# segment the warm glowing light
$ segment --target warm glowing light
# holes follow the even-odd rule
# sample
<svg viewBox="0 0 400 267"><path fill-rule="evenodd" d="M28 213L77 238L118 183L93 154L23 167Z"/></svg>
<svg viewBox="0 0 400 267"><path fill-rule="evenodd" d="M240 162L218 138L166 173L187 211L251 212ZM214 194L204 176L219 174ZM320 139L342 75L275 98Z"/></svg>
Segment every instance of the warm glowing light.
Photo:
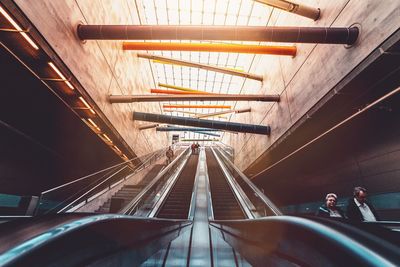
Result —
<svg viewBox="0 0 400 267"><path fill-rule="evenodd" d="M24 38L34 49L39 50L39 48L36 44L23 30L12 18L0 5L0 12L14 27Z"/></svg>
<svg viewBox="0 0 400 267"><path fill-rule="evenodd" d="M79 97L79 98L84 105L89 109L91 113L96 114L95 112L91 107L84 99L83 97Z"/></svg>
<svg viewBox="0 0 400 267"><path fill-rule="evenodd" d="M65 82L69 88L72 88L70 89L74 90L74 88L70 82L66 80Z"/></svg>
<svg viewBox="0 0 400 267"><path fill-rule="evenodd" d="M242 66L230 67L232 68L216 65L217 67L224 68L228 70L243 72L244 72L244 70ZM168 65L177 65L179 66L183 64L168 62L167 61L152 59L153 63L163 64Z"/></svg>
<svg viewBox="0 0 400 267"><path fill-rule="evenodd" d="M194 1L164 0L162 1L137 1L141 6L145 19L144 24L151 25L177 25L254 26L261 26L265 27L268 23L269 17L264 14L271 14L271 8L255 1L230 1L226 0L212 1L218 4L209 4L210 1ZM247 88L247 84L248 80L238 76L233 76L197 68L183 67L166 64L157 64L162 62L158 62L155 64L151 63L155 70L154 75L157 81L164 84L172 84L183 87L187 87L212 93L221 94L238 94L242 93L241 88ZM254 54L220 53L189 52L175 51L169 52L157 51L154 55L208 65L216 66L236 70L242 70L246 73L250 73L257 59ZM259 65L267 65L271 63L273 59L272 57L261 57ZM263 45L265 43L243 42L235 42L226 41L217 43L222 43ZM190 110L205 114L213 112L216 110L204 108ZM192 132L188 132L182 137L187 138L194 138L201 135ZM209 41L194 41L182 40L181 43L212 43ZM191 101L190 104L206 104L210 102ZM170 115L178 116L183 114L174 112ZM164 104L175 104L175 102L168 102ZM186 111L191 109L182 109L179 111ZM171 42L169 39L161 42ZM260 83L254 86L262 86Z"/></svg>
<svg viewBox="0 0 400 267"><path fill-rule="evenodd" d="M92 119L89 118L87 119L91 125L95 127L99 132L100 130L100 129L97 125Z"/></svg>
<svg viewBox="0 0 400 267"><path fill-rule="evenodd" d="M61 72L54 64L55 63L49 62L48 63L49 65L58 75L67 85L67 86L73 90L74 90L74 87L72 85L65 77Z"/></svg>
<svg viewBox="0 0 400 267"><path fill-rule="evenodd" d="M118 152L122 153L122 152L117 146L113 146Z"/></svg>
<svg viewBox="0 0 400 267"><path fill-rule="evenodd" d="M164 110L165 109L176 108L200 108L204 109L211 108L231 109L231 106L225 105L163 105Z"/></svg>
<svg viewBox="0 0 400 267"><path fill-rule="evenodd" d="M105 134L102 134L105 139L111 143L113 143L111 139Z"/></svg>

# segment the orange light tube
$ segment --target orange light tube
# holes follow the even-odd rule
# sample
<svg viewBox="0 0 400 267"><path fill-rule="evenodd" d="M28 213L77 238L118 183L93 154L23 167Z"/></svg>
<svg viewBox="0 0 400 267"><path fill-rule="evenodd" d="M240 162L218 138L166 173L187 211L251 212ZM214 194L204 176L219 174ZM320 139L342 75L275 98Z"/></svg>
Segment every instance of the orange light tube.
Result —
<svg viewBox="0 0 400 267"><path fill-rule="evenodd" d="M218 108L227 109L231 109L231 106L223 105L163 105L163 108Z"/></svg>
<svg viewBox="0 0 400 267"><path fill-rule="evenodd" d="M188 95L213 95L216 93L212 93L201 91L194 91L190 92L186 91L172 90L154 89L150 89L151 94L152 93L167 94L171 94Z"/></svg>
<svg viewBox="0 0 400 267"><path fill-rule="evenodd" d="M220 44L198 43L171 43L139 42L123 42L123 50L143 50L176 51L186 51L209 52L226 52L239 53L262 54L284 55L287 56L295 56L297 50L295 46L270 46L252 45L230 44Z"/></svg>

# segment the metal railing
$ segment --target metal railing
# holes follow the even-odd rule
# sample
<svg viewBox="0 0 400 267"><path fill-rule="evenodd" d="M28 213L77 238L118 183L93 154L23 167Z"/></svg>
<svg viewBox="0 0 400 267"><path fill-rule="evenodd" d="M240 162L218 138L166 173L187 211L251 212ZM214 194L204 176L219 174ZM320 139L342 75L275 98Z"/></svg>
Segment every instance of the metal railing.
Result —
<svg viewBox="0 0 400 267"><path fill-rule="evenodd" d="M258 215L257 217L269 216L274 215L282 215L282 213L279 209L268 197L264 195L262 191L255 185L229 160L227 156L222 153L219 148L214 150L215 152L226 166L234 179L251 202L254 206Z"/></svg>
<svg viewBox="0 0 400 267"><path fill-rule="evenodd" d="M167 148L161 149L141 157L136 157L129 160L109 167L61 185L42 192L41 192L35 214L42 214L66 212L74 208L80 207L107 191L135 175L149 166L155 161L164 156ZM134 161L137 165L133 165Z"/></svg>
<svg viewBox="0 0 400 267"><path fill-rule="evenodd" d="M152 180L132 201L122 209L119 213L129 215L147 216L151 213L158 201L162 196L165 191L168 187L173 179L171 179L173 174L177 172L179 168L182 168L190 154L189 146Z"/></svg>
<svg viewBox="0 0 400 267"><path fill-rule="evenodd" d="M234 153L234 148L222 142L216 142L217 147L219 147L221 151L225 153L225 154L228 158L230 161L234 161L235 154Z"/></svg>

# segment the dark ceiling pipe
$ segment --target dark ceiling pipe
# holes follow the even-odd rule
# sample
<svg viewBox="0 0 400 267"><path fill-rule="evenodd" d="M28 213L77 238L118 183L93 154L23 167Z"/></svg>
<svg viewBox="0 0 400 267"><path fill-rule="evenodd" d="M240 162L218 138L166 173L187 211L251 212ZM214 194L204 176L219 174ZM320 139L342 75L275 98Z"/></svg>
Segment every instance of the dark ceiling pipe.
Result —
<svg viewBox="0 0 400 267"><path fill-rule="evenodd" d="M187 126L202 127L216 129L238 132L245 133L252 133L256 134L269 135L271 130L269 126L254 125L229 122L216 121L212 120L208 120L186 117L181 117L156 114L136 112L133 112L133 120L163 123L179 125Z"/></svg>
<svg viewBox="0 0 400 267"><path fill-rule="evenodd" d="M193 132L201 134L206 135L217 137L220 137L220 135L212 133L197 131L193 131Z"/></svg>
<svg viewBox="0 0 400 267"><path fill-rule="evenodd" d="M151 102L174 101L251 101L274 102L280 102L280 95L251 95L229 94L216 94L212 95L200 94L192 94L194 95L186 94L180 95L109 95L109 103L121 103L144 102Z"/></svg>
<svg viewBox="0 0 400 267"><path fill-rule="evenodd" d="M319 27L276 27L254 26L185 26L129 25L78 25L77 34L81 40L200 40L205 41L218 40L241 41L250 41L302 43L346 44L351 45L357 40L360 30L356 27L343 27L339 28Z"/></svg>
<svg viewBox="0 0 400 267"><path fill-rule="evenodd" d="M169 126L167 127L156 127L156 131L190 131L220 131L219 129L201 128L196 128L178 127Z"/></svg>

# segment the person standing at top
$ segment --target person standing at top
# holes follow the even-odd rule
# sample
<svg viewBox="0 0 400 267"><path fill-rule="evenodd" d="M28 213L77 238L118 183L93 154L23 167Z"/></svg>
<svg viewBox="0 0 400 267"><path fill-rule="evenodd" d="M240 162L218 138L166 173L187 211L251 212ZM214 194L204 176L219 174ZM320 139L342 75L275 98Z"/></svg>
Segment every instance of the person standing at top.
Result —
<svg viewBox="0 0 400 267"><path fill-rule="evenodd" d="M192 154L195 154L196 146L194 142L191 146Z"/></svg>
<svg viewBox="0 0 400 267"><path fill-rule="evenodd" d="M327 193L325 200L325 204L321 206L318 210L316 214L316 216L330 218L330 217L339 218L345 218L345 214L344 213L340 208L336 206L337 202L337 195L333 193L329 193L328 195Z"/></svg>
<svg viewBox="0 0 400 267"><path fill-rule="evenodd" d="M367 190L364 188L359 186L354 188L353 194L353 198L350 198L348 203L347 212L347 216L350 220L355 221L375 221L379 220L378 215L375 210L371 203L368 202L366 198L367 198Z"/></svg>
<svg viewBox="0 0 400 267"><path fill-rule="evenodd" d="M167 165L171 163L174 155L174 153L170 145L168 149L166 152L167 161Z"/></svg>

